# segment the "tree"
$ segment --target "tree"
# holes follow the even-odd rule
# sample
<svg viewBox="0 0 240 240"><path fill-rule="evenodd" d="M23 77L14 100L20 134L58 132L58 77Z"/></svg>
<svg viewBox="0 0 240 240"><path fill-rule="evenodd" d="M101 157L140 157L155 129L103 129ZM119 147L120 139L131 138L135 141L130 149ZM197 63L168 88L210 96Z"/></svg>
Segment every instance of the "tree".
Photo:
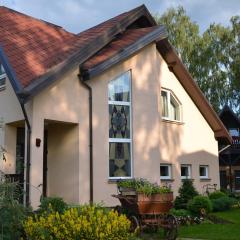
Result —
<svg viewBox="0 0 240 240"><path fill-rule="evenodd" d="M232 17L230 27L225 27L219 24L211 24L207 30L202 34L200 34L198 24L194 22L186 15L186 11L181 7L168 9L162 16L156 15L155 18L159 24L164 24L167 28L169 36L169 40L176 50L191 74L196 81L206 97L218 113L225 104L228 105L240 115L240 70L239 66L240 62L240 17L238 16Z"/></svg>

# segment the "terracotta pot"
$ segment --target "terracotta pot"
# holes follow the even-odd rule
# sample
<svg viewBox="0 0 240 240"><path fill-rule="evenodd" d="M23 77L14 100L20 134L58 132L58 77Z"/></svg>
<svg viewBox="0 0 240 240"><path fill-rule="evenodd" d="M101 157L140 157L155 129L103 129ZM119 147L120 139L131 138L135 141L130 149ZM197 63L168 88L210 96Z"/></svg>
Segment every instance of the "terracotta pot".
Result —
<svg viewBox="0 0 240 240"><path fill-rule="evenodd" d="M167 202L151 201L139 201L138 203L137 201L138 209L139 214L159 214L168 213L173 206L173 203L171 201Z"/></svg>

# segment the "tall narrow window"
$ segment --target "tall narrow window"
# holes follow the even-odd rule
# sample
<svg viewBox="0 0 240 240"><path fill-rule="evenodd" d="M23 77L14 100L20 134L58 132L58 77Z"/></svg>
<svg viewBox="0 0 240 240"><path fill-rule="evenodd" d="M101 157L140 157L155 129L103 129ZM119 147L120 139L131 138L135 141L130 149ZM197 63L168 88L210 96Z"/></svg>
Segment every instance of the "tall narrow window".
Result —
<svg viewBox="0 0 240 240"><path fill-rule="evenodd" d="M1 90L5 89L6 83L6 74L2 64L0 62L0 90Z"/></svg>
<svg viewBox="0 0 240 240"><path fill-rule="evenodd" d="M166 90L162 90L161 93L161 100L162 114L162 118L167 120L180 121L181 119L180 109L180 105L179 101L175 98L171 92L172 91Z"/></svg>
<svg viewBox="0 0 240 240"><path fill-rule="evenodd" d="M132 167L131 150L132 146L131 131L131 72L129 71L115 79L110 82L108 86L108 92L109 114L109 178L127 178L132 176Z"/></svg>

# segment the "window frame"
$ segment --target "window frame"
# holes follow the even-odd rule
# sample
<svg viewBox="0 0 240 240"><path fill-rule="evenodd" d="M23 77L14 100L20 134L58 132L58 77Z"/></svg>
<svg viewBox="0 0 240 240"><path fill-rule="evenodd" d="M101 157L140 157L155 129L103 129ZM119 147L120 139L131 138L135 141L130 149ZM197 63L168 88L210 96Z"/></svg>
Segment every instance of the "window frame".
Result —
<svg viewBox="0 0 240 240"><path fill-rule="evenodd" d="M172 178L172 165L170 164L160 164L160 180L171 180ZM168 171L169 175L167 176L161 176L161 167L168 167Z"/></svg>
<svg viewBox="0 0 240 240"><path fill-rule="evenodd" d="M180 171L181 179L183 180L187 179L191 179L192 177L192 165L190 164L181 164L180 167ZM182 176L182 172L181 169L183 167L187 167L188 169L189 176Z"/></svg>
<svg viewBox="0 0 240 240"><path fill-rule="evenodd" d="M231 136L232 137L240 137L240 129L236 127L237 128L230 128L228 129L229 133ZM230 131L232 131L235 130L238 132L238 136L234 135L232 135Z"/></svg>
<svg viewBox="0 0 240 240"><path fill-rule="evenodd" d="M162 100L160 100L161 108L161 114L162 120L165 120L175 122L182 123L182 105L178 98L175 95L172 90L164 88L161 88L160 98L161 96L162 98L162 92L165 92L167 97L167 108L168 116L163 116L162 114L162 110L163 106L162 104ZM170 110L171 100L171 96L175 102L178 106L176 107L178 107L179 115L179 120L170 118Z"/></svg>
<svg viewBox="0 0 240 240"><path fill-rule="evenodd" d="M0 85L0 91L5 89L6 87L6 78L7 76L4 69L2 64L0 62L0 69L1 67L3 71L2 72L4 73L0 74L0 80L4 79L4 84Z"/></svg>
<svg viewBox="0 0 240 240"><path fill-rule="evenodd" d="M108 135L108 179L110 180L129 179L133 178L133 155L132 136L132 73L131 69L120 74L114 78L109 81L108 82L108 87L109 83L117 79L125 74L129 73L129 102L123 101L115 101L109 100L109 88L107 92L108 96L108 107L109 109L109 105L128 106L129 106L129 117L130 121L129 125L130 131L130 138L110 138ZM110 177L110 164L109 147L110 143L130 143L130 168L131 166L130 172L130 176L116 177ZM109 128L110 124L108 121L108 126Z"/></svg>
<svg viewBox="0 0 240 240"><path fill-rule="evenodd" d="M199 165L199 175L200 179L209 179L209 165ZM202 167L206 168L206 175L205 176L201 176L200 173L200 168Z"/></svg>

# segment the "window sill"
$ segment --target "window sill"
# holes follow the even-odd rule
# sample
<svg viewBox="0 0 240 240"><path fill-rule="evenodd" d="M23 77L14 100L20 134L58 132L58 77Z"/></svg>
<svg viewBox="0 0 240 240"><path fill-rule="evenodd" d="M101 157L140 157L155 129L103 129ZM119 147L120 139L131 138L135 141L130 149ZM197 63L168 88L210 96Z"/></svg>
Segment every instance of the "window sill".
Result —
<svg viewBox="0 0 240 240"><path fill-rule="evenodd" d="M171 178L165 179L161 179L160 177L160 181L165 182L173 182L175 180Z"/></svg>
<svg viewBox="0 0 240 240"><path fill-rule="evenodd" d="M209 178L200 178L201 183L202 182L211 181L211 179Z"/></svg>
<svg viewBox="0 0 240 240"><path fill-rule="evenodd" d="M120 178L112 179L108 179L108 183L111 184L115 184L120 181L123 180L124 181L125 180L129 180L134 179L130 177L128 178Z"/></svg>
<svg viewBox="0 0 240 240"><path fill-rule="evenodd" d="M162 122L174 124L180 125L184 125L185 123L181 121L173 120L162 118Z"/></svg>

